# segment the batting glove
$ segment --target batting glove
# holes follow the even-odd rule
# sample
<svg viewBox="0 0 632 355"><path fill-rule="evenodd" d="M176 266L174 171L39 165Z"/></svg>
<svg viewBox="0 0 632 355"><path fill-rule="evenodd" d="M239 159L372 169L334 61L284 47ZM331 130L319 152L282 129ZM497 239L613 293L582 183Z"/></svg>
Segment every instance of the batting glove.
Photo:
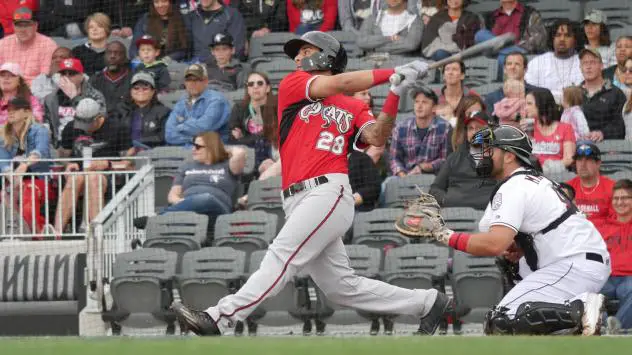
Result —
<svg viewBox="0 0 632 355"><path fill-rule="evenodd" d="M416 71L418 76L414 79L420 79L426 76L427 74L428 69L429 65L425 62L421 60L415 60L404 65L400 66L394 68L395 72L399 74L404 74L403 71L410 69L412 69Z"/></svg>
<svg viewBox="0 0 632 355"><path fill-rule="evenodd" d="M418 76L418 72L412 68L402 68L398 74L404 76L404 80L402 80L399 84L390 86L390 90L397 96L401 97L407 93L410 88L414 85L416 80Z"/></svg>

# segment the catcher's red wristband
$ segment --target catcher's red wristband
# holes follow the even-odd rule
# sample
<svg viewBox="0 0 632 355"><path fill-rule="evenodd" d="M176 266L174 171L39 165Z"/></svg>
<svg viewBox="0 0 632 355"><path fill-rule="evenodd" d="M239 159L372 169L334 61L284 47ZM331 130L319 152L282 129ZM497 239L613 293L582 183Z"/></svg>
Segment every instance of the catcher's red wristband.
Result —
<svg viewBox="0 0 632 355"><path fill-rule="evenodd" d="M395 69L374 69L373 71L372 69L373 78L373 82L372 86L380 85L388 82L391 75L395 73Z"/></svg>
<svg viewBox="0 0 632 355"><path fill-rule="evenodd" d="M394 117L397 115L400 97L391 92L390 91L386 98L382 108L382 111L390 117Z"/></svg>
<svg viewBox="0 0 632 355"><path fill-rule="evenodd" d="M469 240L471 236L470 234L464 233L453 233L450 237L448 245L453 248L460 251L466 252Z"/></svg>

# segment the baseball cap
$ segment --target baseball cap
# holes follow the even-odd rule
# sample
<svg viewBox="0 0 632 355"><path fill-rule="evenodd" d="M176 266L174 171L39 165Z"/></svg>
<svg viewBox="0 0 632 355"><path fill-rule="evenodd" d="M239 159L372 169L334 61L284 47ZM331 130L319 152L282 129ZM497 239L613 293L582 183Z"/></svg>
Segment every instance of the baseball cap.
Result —
<svg viewBox="0 0 632 355"><path fill-rule="evenodd" d="M598 50L593 48L583 48L579 53L579 59L582 59L586 54L590 54L596 57L601 61L603 61L602 58L602 57Z"/></svg>
<svg viewBox="0 0 632 355"><path fill-rule="evenodd" d="M599 24L606 24L607 22L607 17L603 11L595 9L592 9L587 12L583 21L583 23L589 22Z"/></svg>
<svg viewBox="0 0 632 355"><path fill-rule="evenodd" d="M201 64L191 64L186 70L184 75L185 79L188 76L194 76L201 79L207 79L208 77L208 73L206 68L205 65Z"/></svg>
<svg viewBox="0 0 632 355"><path fill-rule="evenodd" d="M213 38L210 45L208 46L213 47L219 45L227 45L231 47L233 47L233 39L231 35L229 34L221 33L217 33Z"/></svg>
<svg viewBox="0 0 632 355"><path fill-rule="evenodd" d="M437 94L432 89L425 85L420 84L416 84L411 88L410 95L413 100L418 96L416 95L422 94L433 101L435 105L437 104L439 100Z"/></svg>
<svg viewBox="0 0 632 355"><path fill-rule="evenodd" d="M139 82L144 82L150 85L154 88L155 88L155 81L153 77L150 73L144 72L139 72L132 77L131 84L132 86Z"/></svg>
<svg viewBox="0 0 632 355"><path fill-rule="evenodd" d="M32 11L29 8L25 7L21 7L17 9L16 9L14 13L13 14L13 21L14 23L27 22L34 22L33 15Z"/></svg>
<svg viewBox="0 0 632 355"><path fill-rule="evenodd" d="M592 143L585 142L578 144L573 159L577 159L583 157L591 158L600 162L601 158L601 154L600 150L596 145Z"/></svg>
<svg viewBox="0 0 632 355"><path fill-rule="evenodd" d="M8 109L22 109L31 110L31 105L30 101L22 97L17 96L8 102Z"/></svg>
<svg viewBox="0 0 632 355"><path fill-rule="evenodd" d="M67 58L69 59L64 59L60 62L59 67L59 72L66 71L72 71L84 74L84 69L82 64L80 60L76 58Z"/></svg>
<svg viewBox="0 0 632 355"><path fill-rule="evenodd" d="M9 62L7 62L0 66L0 72L9 72L14 75L17 76L21 76L21 70L18 64Z"/></svg>
<svg viewBox="0 0 632 355"><path fill-rule="evenodd" d="M92 126L94 122L102 113L100 105L93 99L89 98L85 98L78 102L75 112L75 116L73 122L74 128L80 130L84 131L88 131Z"/></svg>
<svg viewBox="0 0 632 355"><path fill-rule="evenodd" d="M491 122L491 118L484 112L478 111L473 111L469 116L465 117L464 122L465 126L466 125L470 122L475 120L481 123L482 124L487 125Z"/></svg>
<svg viewBox="0 0 632 355"><path fill-rule="evenodd" d="M158 46L158 42L153 36L146 34L145 34L136 41L136 46L139 47L140 47L141 44L149 44L157 48Z"/></svg>

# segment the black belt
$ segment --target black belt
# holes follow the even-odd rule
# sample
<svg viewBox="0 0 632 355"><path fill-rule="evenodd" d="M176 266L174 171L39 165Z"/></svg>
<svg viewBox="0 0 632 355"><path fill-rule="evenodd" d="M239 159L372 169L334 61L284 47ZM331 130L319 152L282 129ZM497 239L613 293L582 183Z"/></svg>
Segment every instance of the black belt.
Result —
<svg viewBox="0 0 632 355"><path fill-rule="evenodd" d="M587 253L586 254L586 259L589 260L598 262L603 264L604 262L602 255L595 253L589 252Z"/></svg>
<svg viewBox="0 0 632 355"><path fill-rule="evenodd" d="M309 179L299 182L290 185L287 189L283 190L283 197L286 198L290 197L307 189L310 188L309 183L314 184L311 187L316 187L316 186L324 184L328 182L328 178L325 176L317 176L319 177Z"/></svg>

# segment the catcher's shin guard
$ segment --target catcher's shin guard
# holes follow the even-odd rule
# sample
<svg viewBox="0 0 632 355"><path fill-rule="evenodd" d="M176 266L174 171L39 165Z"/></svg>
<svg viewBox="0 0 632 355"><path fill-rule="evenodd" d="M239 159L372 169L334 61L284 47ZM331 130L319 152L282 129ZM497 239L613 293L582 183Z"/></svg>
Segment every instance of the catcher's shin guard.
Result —
<svg viewBox="0 0 632 355"><path fill-rule="evenodd" d="M549 335L561 332L570 333L577 333L581 328L584 306L582 300L577 300L570 303L563 304L540 302L526 302L520 305L514 318L510 319L506 314L507 308L493 309L488 312L485 319L484 328L485 334L490 335Z"/></svg>

